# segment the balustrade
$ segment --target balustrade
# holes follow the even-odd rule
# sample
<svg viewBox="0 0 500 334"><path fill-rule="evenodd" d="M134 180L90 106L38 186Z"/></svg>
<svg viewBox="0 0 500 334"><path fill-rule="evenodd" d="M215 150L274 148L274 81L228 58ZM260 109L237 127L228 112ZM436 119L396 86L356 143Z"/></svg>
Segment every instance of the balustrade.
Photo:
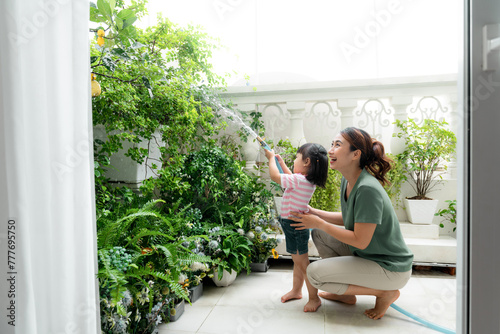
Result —
<svg viewBox="0 0 500 334"><path fill-rule="evenodd" d="M317 142L328 148L333 138L341 129L351 126L362 128L385 144L387 152L395 154L400 153L404 147L400 139L393 137L393 132L397 130L393 124L396 119L401 120L412 118L419 124L426 118L448 121L451 131L458 132L458 114L456 109L457 81L456 75L436 76L374 80L274 85L254 87L230 87L222 95L225 99L229 99L235 104L237 109L251 102L262 113L267 137L276 141L280 139L289 139L295 146L307 142ZM455 175L456 162L452 161L449 174Z"/></svg>

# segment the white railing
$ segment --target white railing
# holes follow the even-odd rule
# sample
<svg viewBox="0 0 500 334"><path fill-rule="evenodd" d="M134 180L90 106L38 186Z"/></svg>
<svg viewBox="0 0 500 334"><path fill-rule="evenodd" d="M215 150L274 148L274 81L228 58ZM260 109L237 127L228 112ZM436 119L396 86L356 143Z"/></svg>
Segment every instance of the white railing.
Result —
<svg viewBox="0 0 500 334"><path fill-rule="evenodd" d="M404 120L412 117L418 124L427 118L448 121L451 130L457 133L458 128L457 93L457 74L452 75L352 81L273 85L250 87L230 87L221 95L226 99L232 101L236 109L244 112L261 111L266 131L266 137L275 140L288 138L295 145L307 142L317 142L329 148L332 140L341 129L350 126L360 127L383 142L387 152L397 154L404 148L401 141L392 137L395 119ZM445 206L445 199L456 199L456 164L453 160L449 165L445 184L432 196L441 200L441 207ZM407 185L403 185L402 192L403 197L411 195L411 188ZM406 220L406 213L400 207L397 211L401 221ZM246 157L248 166L254 163L253 158ZM440 233L451 234L451 226ZM434 223L438 223L440 218L436 217ZM261 155L254 160L263 160ZM256 151L246 148L249 153ZM257 144L248 142L247 146Z"/></svg>
<svg viewBox="0 0 500 334"><path fill-rule="evenodd" d="M301 142L318 142L328 147L336 134L342 129L349 126L355 126L363 129L384 143L388 152L393 152L391 145L395 119L415 118L419 124L424 118L445 119L450 125L451 130L457 131L457 75L403 78L392 79L272 85L253 87L230 87L221 95L235 104L235 108L245 112L254 111L262 112L267 137L275 139L289 138L295 145Z"/></svg>

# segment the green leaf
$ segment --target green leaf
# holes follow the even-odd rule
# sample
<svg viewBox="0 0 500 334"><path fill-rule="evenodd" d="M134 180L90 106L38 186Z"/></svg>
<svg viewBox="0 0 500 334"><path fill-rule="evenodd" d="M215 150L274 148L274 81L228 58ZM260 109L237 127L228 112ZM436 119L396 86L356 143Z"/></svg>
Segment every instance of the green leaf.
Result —
<svg viewBox="0 0 500 334"><path fill-rule="evenodd" d="M113 12L115 9L116 4L116 0L108 0L111 12Z"/></svg>
<svg viewBox="0 0 500 334"><path fill-rule="evenodd" d="M136 49L140 48L145 47L145 45L139 42L135 41L136 42L130 43L132 44L131 47L132 49Z"/></svg>
<svg viewBox="0 0 500 334"><path fill-rule="evenodd" d="M129 26L133 26L132 25L137 19L137 17L133 16L126 19L123 19L123 27L122 29L128 28Z"/></svg>
<svg viewBox="0 0 500 334"><path fill-rule="evenodd" d="M111 17L112 13L111 7L110 7L109 3L105 0L97 0L97 4L99 11L103 16L107 17Z"/></svg>
<svg viewBox="0 0 500 334"><path fill-rule="evenodd" d="M113 60L108 56L107 55L102 58L103 64L109 71L114 72L115 68L115 64Z"/></svg>
<svg viewBox="0 0 500 334"><path fill-rule="evenodd" d="M152 88L148 79L148 77L147 79L144 75L142 78L142 80L146 88L148 88L150 91Z"/></svg>
<svg viewBox="0 0 500 334"><path fill-rule="evenodd" d="M91 56L90 59L90 64L91 64L95 63L98 59L100 57L96 56Z"/></svg>
<svg viewBox="0 0 500 334"><path fill-rule="evenodd" d="M115 55L124 60L129 60L131 59L129 55L123 49L119 48L113 48L111 51L111 53Z"/></svg>
<svg viewBox="0 0 500 334"><path fill-rule="evenodd" d="M105 16L101 15L99 11L95 9L93 14L91 9L90 20L90 21L98 23L106 23L108 22Z"/></svg>
<svg viewBox="0 0 500 334"><path fill-rule="evenodd" d="M132 10L128 9L124 9L120 11L116 16L123 20L125 20L129 18L134 17L134 12Z"/></svg>
<svg viewBox="0 0 500 334"><path fill-rule="evenodd" d="M122 30L124 22L123 21L121 18L115 17L115 20L114 21L118 29L118 30Z"/></svg>

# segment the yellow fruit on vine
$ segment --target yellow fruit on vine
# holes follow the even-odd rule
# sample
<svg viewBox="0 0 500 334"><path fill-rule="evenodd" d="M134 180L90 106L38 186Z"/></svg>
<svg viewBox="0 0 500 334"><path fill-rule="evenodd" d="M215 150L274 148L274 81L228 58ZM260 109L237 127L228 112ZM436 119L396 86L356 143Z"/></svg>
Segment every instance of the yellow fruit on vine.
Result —
<svg viewBox="0 0 500 334"><path fill-rule="evenodd" d="M103 37L105 34L104 30L103 29L99 29L97 32L97 34L99 37Z"/></svg>
<svg viewBox="0 0 500 334"><path fill-rule="evenodd" d="M103 46L105 42L103 37L98 37L97 40L98 45Z"/></svg>
<svg viewBox="0 0 500 334"><path fill-rule="evenodd" d="M101 93L101 89L100 85L97 81L93 80L91 82L91 91L92 97L95 97L100 95Z"/></svg>

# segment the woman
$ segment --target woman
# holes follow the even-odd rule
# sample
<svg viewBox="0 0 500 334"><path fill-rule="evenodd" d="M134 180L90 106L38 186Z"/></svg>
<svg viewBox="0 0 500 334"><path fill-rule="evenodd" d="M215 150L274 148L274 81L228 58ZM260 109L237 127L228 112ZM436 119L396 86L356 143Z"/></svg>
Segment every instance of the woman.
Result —
<svg viewBox="0 0 500 334"><path fill-rule="evenodd" d="M391 169L390 160L386 157L382 143L373 139L363 130L351 127L345 129L335 138L329 151L330 167L339 171L343 176L341 184L341 213L324 211L311 208L308 213L293 213L296 218L290 218L298 223L290 225L299 230L313 228L312 237L322 259L309 265L307 271L308 280L314 287L326 291L318 294L325 299L352 304L356 303L356 295L372 295L376 297L375 307L364 312L370 319L379 319L383 317L388 308L400 295L399 289L405 286L411 275L413 255L406 245L400 230L399 223L391 202L382 185L388 182L384 175Z"/></svg>

